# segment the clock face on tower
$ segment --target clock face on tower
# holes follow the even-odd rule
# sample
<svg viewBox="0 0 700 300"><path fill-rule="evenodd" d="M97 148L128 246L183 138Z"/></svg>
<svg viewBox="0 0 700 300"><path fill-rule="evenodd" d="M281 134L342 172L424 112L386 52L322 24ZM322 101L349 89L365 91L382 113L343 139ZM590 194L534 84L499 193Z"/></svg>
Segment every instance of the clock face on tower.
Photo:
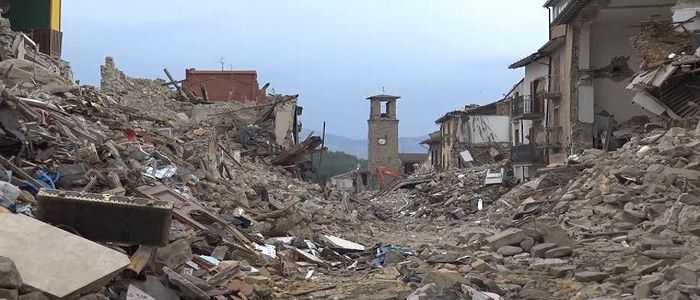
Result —
<svg viewBox="0 0 700 300"><path fill-rule="evenodd" d="M378 140L377 138L377 143L380 145L386 145L387 142L385 138L379 138Z"/></svg>

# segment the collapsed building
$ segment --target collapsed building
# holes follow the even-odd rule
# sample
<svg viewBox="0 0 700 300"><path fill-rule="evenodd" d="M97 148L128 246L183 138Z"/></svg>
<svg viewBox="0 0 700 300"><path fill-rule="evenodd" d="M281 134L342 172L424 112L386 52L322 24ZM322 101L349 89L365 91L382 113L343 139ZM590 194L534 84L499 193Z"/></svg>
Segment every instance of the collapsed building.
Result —
<svg viewBox="0 0 700 300"><path fill-rule="evenodd" d="M488 163L508 157L510 152L510 119L507 111L498 109L502 101L498 101L490 104L481 106L475 105L467 105L464 110L451 111L436 120L435 124L440 126L439 132L431 134L429 139L422 142L424 145L428 145L431 156L431 164L435 170L448 170L452 168L461 168L478 163Z"/></svg>
<svg viewBox="0 0 700 300"><path fill-rule="evenodd" d="M644 21L653 20L671 22L671 9L677 1L636 1L633 6L624 1L562 1L552 0L545 3L550 12L549 41L533 54L511 65L510 68L525 68L525 78L519 93L513 96L514 116L520 119L521 135L527 131L528 138L523 137L517 141L535 148L528 157L521 156L518 160L536 165L564 163L568 156L589 148L610 149L618 145L615 141L626 137L612 135L624 122L632 122L651 116L647 111L633 102L634 94L626 90L625 86L643 64L642 57L636 50L631 40L639 30L637 26Z"/></svg>

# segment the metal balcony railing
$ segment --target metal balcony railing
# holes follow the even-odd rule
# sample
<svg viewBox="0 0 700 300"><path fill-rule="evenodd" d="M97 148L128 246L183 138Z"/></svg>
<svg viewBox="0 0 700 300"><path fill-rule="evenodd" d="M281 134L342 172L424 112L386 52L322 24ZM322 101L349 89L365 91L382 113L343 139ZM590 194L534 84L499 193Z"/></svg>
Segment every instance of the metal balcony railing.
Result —
<svg viewBox="0 0 700 300"><path fill-rule="evenodd" d="M512 113L512 117L516 119L534 119L541 118L544 113L544 99L543 95L538 95L532 96L528 95L526 96L519 96L513 99Z"/></svg>

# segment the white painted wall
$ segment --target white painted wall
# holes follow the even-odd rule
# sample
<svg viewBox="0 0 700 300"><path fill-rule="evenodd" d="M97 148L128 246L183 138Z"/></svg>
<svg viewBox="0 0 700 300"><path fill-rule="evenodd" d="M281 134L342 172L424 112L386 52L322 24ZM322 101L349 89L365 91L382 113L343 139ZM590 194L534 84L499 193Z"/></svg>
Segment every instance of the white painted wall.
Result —
<svg viewBox="0 0 700 300"><path fill-rule="evenodd" d="M532 82L538 79L543 78L547 78L549 71L548 63L550 63L548 59L543 58L526 66L525 69L525 79L522 85L522 95L531 95L531 86Z"/></svg>
<svg viewBox="0 0 700 300"><path fill-rule="evenodd" d="M275 116L274 124L275 142L279 145L285 145L290 146L293 142L293 127L294 119L296 111L296 101L286 101L288 102L281 103L276 106L274 110Z"/></svg>
<svg viewBox="0 0 700 300"><path fill-rule="evenodd" d="M590 40L595 42L590 44L590 68L595 69L604 67L610 64L612 58L616 56L630 56L629 65L634 72L638 71L641 60L636 50L632 48L630 37L638 33L638 26L640 21L646 19L652 15L659 15L670 21L671 15L670 7L655 7L653 8L621 9L609 9L601 11L596 19L592 23ZM616 82L606 78L593 79L594 89L594 109L596 114L604 110L614 115L616 120L622 122L638 115L648 115L645 111L632 103L634 93L625 88L629 80ZM623 5L628 2L614 0L611 6ZM657 3L666 1L658 0Z"/></svg>
<svg viewBox="0 0 700 300"><path fill-rule="evenodd" d="M507 143L511 142L511 136L510 131L511 129L509 116L494 116L490 115L486 116L480 116L469 116L467 122L466 121L469 131L469 135L471 139L470 144L497 143Z"/></svg>

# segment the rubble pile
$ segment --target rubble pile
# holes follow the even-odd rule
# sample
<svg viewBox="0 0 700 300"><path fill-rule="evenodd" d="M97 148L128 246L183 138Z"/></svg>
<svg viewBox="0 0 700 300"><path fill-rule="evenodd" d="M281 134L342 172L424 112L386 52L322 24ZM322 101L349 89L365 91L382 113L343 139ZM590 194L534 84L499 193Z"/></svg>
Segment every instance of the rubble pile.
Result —
<svg viewBox="0 0 700 300"><path fill-rule="evenodd" d="M642 59L642 69L653 68L667 61L669 53L679 53L691 51L691 44L690 35L687 31L675 30L680 27L684 24L674 24L654 20L650 20L641 24L640 33L631 38L632 44L638 51Z"/></svg>
<svg viewBox="0 0 700 300"><path fill-rule="evenodd" d="M5 74L0 101L0 197L0 256L10 257L23 274L24 284L0 287L12 295L4 298L17 299L19 285L22 298L28 288L54 298L171 299L275 299L299 296L330 288L307 281L323 273L336 272L354 263L353 269L366 268L367 263L357 261L358 255L366 255L365 246L339 238L359 222L352 214L348 196L301 180L298 164L321 144L319 138L312 136L296 144L278 144L274 133L275 111L298 96L271 95L266 105L245 105L237 103L206 104L187 102L163 81L130 78L116 68L113 59L107 58L102 70L102 90L74 84L66 63L43 55L34 49L26 36L10 31L6 20L1 19L0 34L3 41L12 41L18 46L2 47L0 70ZM49 244L53 245L52 259L36 256ZM306 286L288 285L284 281L306 281Z"/></svg>
<svg viewBox="0 0 700 300"><path fill-rule="evenodd" d="M507 186L499 184L489 185L484 185L487 170L501 167L497 164L492 164L467 169L453 170L435 174L435 173L417 176L413 178L409 178L407 182L412 184L405 188L374 196L372 202L378 207L391 210L389 214L394 217L407 217L411 219L427 218L439 222L461 220L467 215L480 210L498 200L500 196L510 190ZM387 214L383 219L389 219Z"/></svg>
<svg viewBox="0 0 700 300"><path fill-rule="evenodd" d="M699 211L697 187L700 179L700 148L700 132L675 127L668 130L656 129L641 137L635 137L616 152L588 150L580 156L571 158L572 165L549 171L537 179L517 187L502 197L497 204L466 218L473 227L467 230L474 235L468 243L472 255L464 261L467 278L474 276L483 280L493 280L496 284L486 290L510 299L691 299L698 296L697 265L700 237L697 233ZM568 183L562 183L562 178L571 178Z"/></svg>

